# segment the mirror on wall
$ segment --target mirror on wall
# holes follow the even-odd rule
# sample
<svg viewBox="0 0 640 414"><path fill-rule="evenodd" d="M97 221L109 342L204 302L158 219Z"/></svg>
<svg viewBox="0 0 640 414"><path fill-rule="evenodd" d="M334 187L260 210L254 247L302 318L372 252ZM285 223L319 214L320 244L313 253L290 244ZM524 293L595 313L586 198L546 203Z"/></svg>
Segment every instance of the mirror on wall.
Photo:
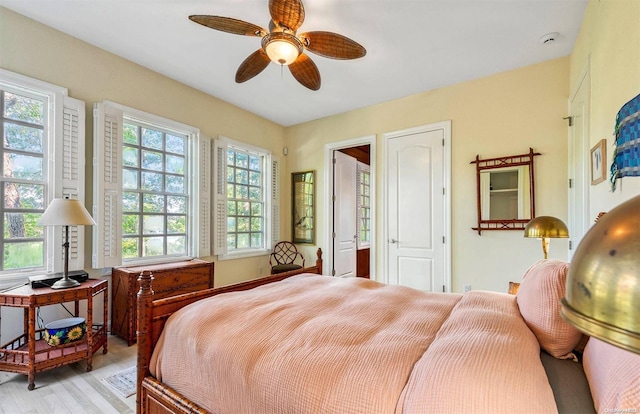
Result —
<svg viewBox="0 0 640 414"><path fill-rule="evenodd" d="M315 244L315 206L314 171L306 171L292 173L292 239L293 243L310 244Z"/></svg>
<svg viewBox="0 0 640 414"><path fill-rule="evenodd" d="M540 155L530 148L529 153L511 156L486 159L480 159L478 154L475 160L470 163L476 163L478 226L473 228L480 235L483 230L523 230L526 224L535 216L534 173L533 161L535 156Z"/></svg>

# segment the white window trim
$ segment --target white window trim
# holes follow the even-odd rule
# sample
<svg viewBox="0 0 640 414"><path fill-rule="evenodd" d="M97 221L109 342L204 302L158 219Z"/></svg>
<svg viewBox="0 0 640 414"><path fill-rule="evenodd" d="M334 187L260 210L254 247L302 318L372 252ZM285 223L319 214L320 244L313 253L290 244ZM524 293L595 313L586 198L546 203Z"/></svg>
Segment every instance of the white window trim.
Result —
<svg viewBox="0 0 640 414"><path fill-rule="evenodd" d="M214 145L212 158L214 162L213 175L214 199L214 207L212 211L214 227L214 253L220 261L269 255L274 244L279 238L279 159L268 150L223 136L219 136ZM265 157L264 184L265 203L264 214L265 221L264 248L228 252L226 246L226 239L227 235L226 228L226 148L236 148L243 151L252 152ZM221 150L223 154L221 161L219 155Z"/></svg>
<svg viewBox="0 0 640 414"><path fill-rule="evenodd" d="M41 96L48 96L48 127L45 131L45 150L48 155L48 163L44 166L47 179L47 190L45 198L45 206L49 205L53 199L68 196L78 199L84 203L85 195L85 107L84 102L68 96L68 89L63 87L6 70L0 68L0 83L11 89L22 90ZM44 269L25 269L18 271L4 271L0 276L0 288L23 282L28 276L63 271L64 264L62 246L63 240L62 229L45 228L45 256ZM72 226L70 230L70 253L69 270L81 270L84 266L84 236L84 226ZM74 117L76 124L71 128L65 128L65 115ZM70 158L75 156L75 170L70 169ZM69 174L65 175L65 161ZM70 149L72 153L65 153L65 149ZM64 140L70 140L66 146Z"/></svg>
<svg viewBox="0 0 640 414"><path fill-rule="evenodd" d="M92 260L93 268L124 266L135 266L148 264L167 263L210 255L209 219L210 183L209 163L211 139L201 135L198 128L110 101L94 105L94 215L97 225L94 231L93 256ZM156 125L166 130L188 135L188 170L186 174L190 204L188 227L187 250L186 255L145 258L122 261L121 233L122 163L122 134L123 122L125 118L144 124ZM103 165L108 154L103 151L104 131L102 130L105 112L112 111L118 125L118 132L113 138L117 143L113 156L112 164L117 165L117 176L111 184L104 181ZM115 208L105 209L108 193L112 193L116 203ZM106 246L109 239L114 241L113 247ZM106 237L110 227L111 237Z"/></svg>

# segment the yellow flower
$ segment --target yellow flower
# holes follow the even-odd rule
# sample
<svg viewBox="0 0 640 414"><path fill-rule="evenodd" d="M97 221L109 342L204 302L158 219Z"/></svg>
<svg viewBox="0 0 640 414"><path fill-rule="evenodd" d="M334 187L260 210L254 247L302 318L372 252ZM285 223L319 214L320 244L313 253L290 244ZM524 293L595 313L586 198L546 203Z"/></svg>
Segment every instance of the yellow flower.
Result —
<svg viewBox="0 0 640 414"><path fill-rule="evenodd" d="M56 346L60 344L60 339L59 337L55 335L51 335L47 341L47 343L51 346Z"/></svg>
<svg viewBox="0 0 640 414"><path fill-rule="evenodd" d="M73 341L80 339L83 335L83 331L81 326L77 326L69 330L69 331L67 335L70 342Z"/></svg>

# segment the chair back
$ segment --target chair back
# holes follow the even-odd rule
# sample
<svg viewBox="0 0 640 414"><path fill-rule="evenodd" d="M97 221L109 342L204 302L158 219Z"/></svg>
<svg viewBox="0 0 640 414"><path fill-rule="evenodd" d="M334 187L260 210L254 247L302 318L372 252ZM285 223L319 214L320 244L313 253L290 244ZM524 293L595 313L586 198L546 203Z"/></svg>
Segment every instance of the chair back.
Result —
<svg viewBox="0 0 640 414"><path fill-rule="evenodd" d="M293 243L288 241L281 241L274 246L273 251L270 255L269 263L272 269L272 273L277 273L283 271L292 270L295 268L299 268L304 267L304 258ZM294 263L298 258L303 263L300 265Z"/></svg>

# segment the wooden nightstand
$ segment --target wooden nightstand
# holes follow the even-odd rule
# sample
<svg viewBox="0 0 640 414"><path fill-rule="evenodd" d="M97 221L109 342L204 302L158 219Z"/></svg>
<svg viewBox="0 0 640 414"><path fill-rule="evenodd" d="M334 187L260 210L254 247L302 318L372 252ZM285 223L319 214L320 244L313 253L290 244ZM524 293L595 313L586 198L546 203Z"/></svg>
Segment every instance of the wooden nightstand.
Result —
<svg viewBox="0 0 640 414"><path fill-rule="evenodd" d="M0 306L19 307L24 308L24 334L4 345L0 350L0 371L28 374L28 389L32 391L35 387L35 373L51 369L75 362L85 360L87 364L87 372L92 370L92 356L99 348L103 346L103 353L107 353L107 332L106 327L108 303L106 292L108 287L108 281L89 279L77 287L57 290L49 288L40 288L34 289L27 285L16 288L0 293ZM49 346L44 339L44 329L36 329L36 311L38 307L69 302L75 302L75 316L79 316L79 303L82 299L87 301L87 332L81 340L56 346ZM100 326L93 323L93 302L94 296L103 293L103 322Z"/></svg>

